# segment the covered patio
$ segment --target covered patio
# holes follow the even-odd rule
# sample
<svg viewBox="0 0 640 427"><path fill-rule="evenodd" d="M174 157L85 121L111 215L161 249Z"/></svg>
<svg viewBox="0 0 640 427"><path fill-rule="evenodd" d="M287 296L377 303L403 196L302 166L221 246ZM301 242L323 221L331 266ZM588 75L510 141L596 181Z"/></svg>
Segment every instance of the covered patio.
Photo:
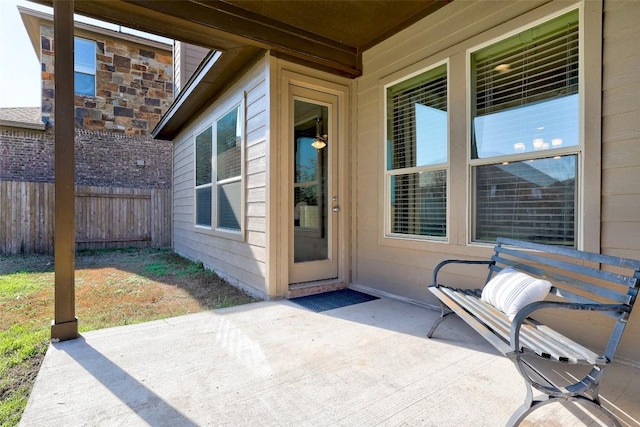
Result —
<svg viewBox="0 0 640 427"><path fill-rule="evenodd" d="M292 76L281 64L327 74L332 85L342 78L358 79L347 99L357 100L348 121L359 126L346 132L351 150L343 159L343 199L353 201L335 209L349 226L342 243L344 285L365 284L382 292L420 301L424 274L444 257L481 256L489 249L470 245L467 220L469 188L467 145L467 92L463 84L452 84L452 128L451 205L465 207L453 219L448 244L390 236L382 225L388 218L389 202L375 196L383 193L384 165L383 99L385 87L443 61L449 61L453 83L467 81L467 49L521 29L562 12L564 2L487 2L497 8L480 12L462 2L437 1L417 2L301 2L299 9L291 10L288 2L247 2L156 2L125 0L111 2L34 0L55 6L57 76L62 76L56 94L56 113L61 119L56 126L56 304L52 338L63 340L50 346L21 422L24 426L71 425L504 425L525 397L524 383L513 366L460 321L448 319L431 341L425 334L439 312L388 298L315 313L284 299L89 333L77 339L74 293L73 157L73 11L212 48L220 57L200 74L193 96L183 92L162 124L164 138L173 139L191 116L211 104L238 81L238 71L265 64L265 70ZM624 23L627 15L611 2L604 50L602 2L584 2L587 29L585 43L595 53L585 61L584 92L585 178L581 186L586 200L580 214L585 249L637 256L637 242L632 237L637 218L633 216L637 162L625 163L624 147L633 145L634 107L619 113L616 102L627 90L617 70L633 68L611 66L619 39L631 44L634 25ZM255 231L257 252L249 238L242 250L261 255L236 264L251 267L265 289L298 283L287 276L290 258L286 241L277 240L293 228L286 190L285 156L278 156L287 141L278 134L276 108L288 101L274 97L274 103L260 103L260 152L253 158L266 178L259 183ZM625 425L640 426L640 371L637 367L637 329L635 325L624 355L635 360L627 364L615 360L601 387L602 404ZM530 414L528 425L599 425L599 414L578 405L557 403ZM625 119L609 125L603 138L600 117L621 114ZM423 20L439 10L456 12L441 23ZM263 100L278 92L275 81L264 78ZM608 85L620 89L602 102L602 72ZM405 28L402 50L390 45L390 37ZM428 37L439 24L453 27L437 37ZM198 228L190 216L188 232ZM578 324L576 328L586 335L593 333ZM451 277L463 282L464 272ZM343 4L343 11L328 6ZM263 292L276 297L285 293ZM192 184L185 191L196 193Z"/></svg>
<svg viewBox="0 0 640 427"><path fill-rule="evenodd" d="M156 426L223 425L418 425L503 426L525 397L524 383L510 362L496 353L490 345L458 319L446 320L432 341L426 338L427 329L440 313L393 299L382 297L375 300L316 313L287 300L265 302L87 333L78 339L53 344L47 353L20 425L25 426L65 425L152 425ZM614 362L601 388L602 403L625 425L640 426L640 370ZM524 425L601 425L598 414L576 404L554 403L532 413Z"/></svg>

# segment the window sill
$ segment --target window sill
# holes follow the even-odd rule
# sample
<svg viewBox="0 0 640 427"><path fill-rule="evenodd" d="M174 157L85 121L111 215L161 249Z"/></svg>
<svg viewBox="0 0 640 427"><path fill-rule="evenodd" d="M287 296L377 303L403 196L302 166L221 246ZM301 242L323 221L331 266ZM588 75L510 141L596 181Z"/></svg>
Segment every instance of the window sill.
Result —
<svg viewBox="0 0 640 427"><path fill-rule="evenodd" d="M244 231L239 230L223 229L221 228L217 229L213 229L202 226L195 225L194 229L196 233L208 235L210 236L243 242L245 241L245 236Z"/></svg>

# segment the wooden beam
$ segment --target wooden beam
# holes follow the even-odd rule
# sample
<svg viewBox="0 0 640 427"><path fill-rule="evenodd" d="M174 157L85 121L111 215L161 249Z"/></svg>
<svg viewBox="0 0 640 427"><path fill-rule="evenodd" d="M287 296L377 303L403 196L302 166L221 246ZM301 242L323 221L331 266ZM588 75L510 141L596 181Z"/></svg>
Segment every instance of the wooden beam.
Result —
<svg viewBox="0 0 640 427"><path fill-rule="evenodd" d="M54 160L55 212L54 256L55 286L55 311L51 331L52 340L66 340L78 338L78 326L75 314L75 285L74 281L75 265L75 165L74 140L75 136L74 125L74 33L73 0L55 0L53 4L54 9L55 109L54 121L55 137Z"/></svg>
<svg viewBox="0 0 640 427"><path fill-rule="evenodd" d="M362 74L360 59L357 48L252 12L228 3L217 1L198 0L175 2L140 0L123 0L129 4L170 16L217 31L222 37L234 40L241 45L248 45L266 49L271 49L280 54L317 64L355 78Z"/></svg>

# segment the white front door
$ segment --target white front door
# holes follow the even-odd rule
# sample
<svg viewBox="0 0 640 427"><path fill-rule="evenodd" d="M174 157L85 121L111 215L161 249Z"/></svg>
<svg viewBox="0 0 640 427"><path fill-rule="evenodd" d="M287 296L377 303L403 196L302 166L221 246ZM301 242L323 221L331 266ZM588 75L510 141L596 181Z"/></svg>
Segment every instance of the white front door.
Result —
<svg viewBox="0 0 640 427"><path fill-rule="evenodd" d="M336 95L298 86L292 84L289 88L289 141L292 160L289 165L290 171L290 234L290 266L289 283L296 283L338 278L338 223L340 215L340 196L338 192L337 160L338 144L338 99Z"/></svg>

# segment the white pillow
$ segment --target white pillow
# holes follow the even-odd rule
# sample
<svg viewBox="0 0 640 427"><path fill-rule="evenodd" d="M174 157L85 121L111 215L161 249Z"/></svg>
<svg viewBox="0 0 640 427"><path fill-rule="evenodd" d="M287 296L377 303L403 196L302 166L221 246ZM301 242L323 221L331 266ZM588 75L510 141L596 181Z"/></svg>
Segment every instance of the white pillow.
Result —
<svg viewBox="0 0 640 427"><path fill-rule="evenodd" d="M512 320L521 308L530 303L543 300L551 289L551 283L545 280L535 278L509 267L502 270L487 283L482 292L481 299L495 307L506 314Z"/></svg>

